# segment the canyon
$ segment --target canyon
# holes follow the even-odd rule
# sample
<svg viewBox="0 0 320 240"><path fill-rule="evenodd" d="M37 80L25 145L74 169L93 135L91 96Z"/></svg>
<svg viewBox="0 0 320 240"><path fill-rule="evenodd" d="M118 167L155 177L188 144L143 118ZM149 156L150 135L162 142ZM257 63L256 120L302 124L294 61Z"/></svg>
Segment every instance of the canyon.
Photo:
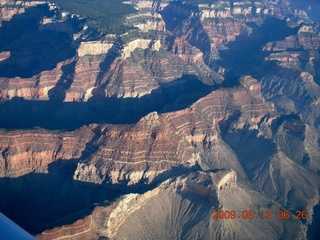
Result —
<svg viewBox="0 0 320 240"><path fill-rule="evenodd" d="M0 15L0 211L39 239L254 239L315 239L319 236L320 176L320 116L319 112L320 80L320 21L314 17L320 6L311 0L303 6L292 0L262 1L143 1L135 0L125 3L134 6L137 12L126 16L126 24L131 28L124 33L97 34L77 12L68 12L55 4L42 1L23 1L1 0ZM267 220L260 217L253 219L212 219L213 210L239 212L252 210L257 214L270 209L274 218ZM285 220L276 218L279 210L288 210L292 217ZM305 219L297 219L295 213L306 209L309 216Z"/></svg>

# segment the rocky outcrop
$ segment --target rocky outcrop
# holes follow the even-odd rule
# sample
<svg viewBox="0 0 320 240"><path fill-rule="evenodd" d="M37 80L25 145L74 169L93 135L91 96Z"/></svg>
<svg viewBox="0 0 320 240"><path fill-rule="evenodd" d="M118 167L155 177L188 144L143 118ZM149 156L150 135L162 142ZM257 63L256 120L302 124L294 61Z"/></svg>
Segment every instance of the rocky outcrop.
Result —
<svg viewBox="0 0 320 240"><path fill-rule="evenodd" d="M202 19L209 18L231 18L236 15L243 17L245 17L248 15L266 15L270 14L270 10L266 5L266 4L260 1L250 2L252 1L233 2L231 3L227 1L219 1L219 2L212 4L208 5L204 4L199 5L199 6L201 10L201 17Z"/></svg>
<svg viewBox="0 0 320 240"><path fill-rule="evenodd" d="M44 221L43 226L32 229L35 234L47 228L58 227L38 235L39 239L88 239L92 238L131 239L164 239L191 238L214 239L227 238L244 239L254 237L264 239L282 238L287 239L306 238L306 228L312 229L314 207L319 201L320 168L319 139L319 91L319 23L307 19L305 10L294 11L289 1L221 1L208 5L193 5L175 2L134 1L139 12L125 18L129 25L138 27L119 36L107 35L97 40L90 39L90 31L79 16L60 12L56 6L43 4L43 10L34 2L22 5L7 5L1 8L1 32L14 32L15 26L25 26L7 40L0 34L0 125L14 130L0 130L0 183L4 196L9 196L0 206L11 215L17 205L23 209L36 205L23 221L28 222L30 217ZM270 209L274 215L270 221L261 218L212 220L212 209L227 211L234 210L242 217L242 210L254 210L257 214ZM296 220L278 221L275 216L280 207L292 211L306 209L309 217L305 222ZM23 204L9 205L14 193L28 190L30 186L37 199L33 201L30 194L21 193L19 199L28 199ZM46 204L49 198L56 205L66 206L55 215ZM41 189L42 181L55 186ZM50 17L46 13L49 9L58 11ZM111 203L103 202L106 198L100 196L104 191ZM26 22L30 15L35 16L36 21ZM69 192L76 195L67 201ZM81 201L73 204L78 195ZM52 189L56 196L49 195ZM101 187L103 191L92 191ZM90 193L83 195L83 189Z"/></svg>
<svg viewBox="0 0 320 240"><path fill-rule="evenodd" d="M1 138L0 149L1 153L0 162L0 173L1 177L18 177L32 172L43 173L47 173L47 169L49 164L58 160L63 160L76 159L81 157L82 151L85 151L86 145L91 139L93 135L90 128L83 128L71 133L65 133L51 132L39 129L38 130L22 131L17 130L15 131L1 131Z"/></svg>
<svg viewBox="0 0 320 240"><path fill-rule="evenodd" d="M150 183L160 174L169 170L174 166L178 166L180 162L179 158L176 153L176 148L177 142L169 137L165 132L157 130L157 126L145 130L138 127L141 124L145 124L143 120L130 131L108 131L104 137L105 147L100 147L100 150L84 162L79 163L74 175L74 180L89 182L110 184L115 184L124 183L128 185L133 185L141 182Z"/></svg>
<svg viewBox="0 0 320 240"><path fill-rule="evenodd" d="M85 181L100 183L117 183L125 181L131 184L135 184L142 181L152 182L155 177L164 171L185 162L192 164L201 159L194 154L194 148L201 146L211 146L210 148L219 143L218 130L219 124L237 111L237 109L245 109L242 115L254 123L259 122L258 119L273 111L269 103L264 103L258 99L248 95L248 90L242 88L231 92L224 90L214 91L206 97L200 100L192 107L194 110L187 109L176 113L169 113L162 116L153 113L142 119L128 131L124 128L113 129L110 125L107 130L102 134L95 144L100 145L103 141L103 146L87 160L79 164L78 169L75 173L75 179ZM58 155L50 161L61 158L64 159L68 158ZM54 152L61 147L57 146L50 150ZM232 105L224 106L224 101L227 101ZM229 167L242 169L234 165L230 165ZM212 156L208 156L204 162L208 161ZM29 157L37 162L36 157ZM71 132L76 136L78 132ZM220 157L225 154L221 151ZM182 140L179 136L185 136ZM29 151L33 152L32 147ZM207 124L212 127L206 127ZM75 159L80 156L74 156ZM221 168L226 166L220 165ZM209 161L216 161L212 159Z"/></svg>
<svg viewBox="0 0 320 240"><path fill-rule="evenodd" d="M111 49L114 44L113 43L101 42L82 42L77 50L79 58L80 57L87 55L100 55L102 54L106 55L110 49Z"/></svg>
<svg viewBox="0 0 320 240"><path fill-rule="evenodd" d="M318 101L319 89L318 83L319 75L315 69L315 65L319 64L319 56L316 52L320 45L319 38L318 40L319 31L317 27L318 23L311 24L302 25L296 34L288 37L284 40L266 44L264 51L268 52L273 50L265 59L266 62L274 61L277 66L276 70L271 74L267 74L259 78L259 80L262 84L262 92L266 98L266 99L273 98L276 105L285 111L292 111L301 114L304 120L309 124L318 128L314 124L314 120L317 119L317 111L314 107Z"/></svg>
<svg viewBox="0 0 320 240"><path fill-rule="evenodd" d="M160 47L160 40L152 41L154 40L148 39L137 39L130 42L125 46L124 47L123 52L123 56L122 56L124 59L130 57L132 52L137 48L142 49L149 49L153 51L159 51Z"/></svg>
<svg viewBox="0 0 320 240"><path fill-rule="evenodd" d="M135 27L139 28L142 32L147 32L151 30L157 31L161 32L162 30L164 33L165 29L165 25L163 21L164 20L153 19L151 20L147 20L147 22L145 23L141 23L135 24Z"/></svg>
<svg viewBox="0 0 320 240"><path fill-rule="evenodd" d="M240 108L245 109L242 115L247 117L250 122L257 123L264 116L272 112L272 108L269 103L264 103L260 100L253 97L248 97L248 91L243 88L239 89L231 92L223 90L215 91L210 94L193 105L192 110L188 109L175 113L169 113L156 119L157 124L152 124L147 131L145 126L146 122L145 117L139 122L128 132L123 132L120 136L118 131L114 132L110 131L106 133L104 146L95 154L89 160L79 164L74 176L76 180L93 182L98 183L114 183L125 182L130 185L142 182L152 182L155 177L165 171L184 162L188 162L193 166L198 160L200 165L202 160L208 164L214 164L218 167L223 168L237 168L240 172L242 167L235 165L223 165L221 159L212 156L214 151L219 151L220 158L228 158L219 147L214 145L219 145L218 129L215 129L215 123L219 126L220 122L232 115ZM210 150L211 154L197 158L194 149L210 146ZM227 101L232 105L224 106L224 101ZM182 140L179 136L185 136ZM209 123L211 127L206 127ZM205 154L202 150L200 154ZM151 116L147 116L148 120ZM139 140L143 140L144 144ZM117 149L115 153L113 149Z"/></svg>
<svg viewBox="0 0 320 240"><path fill-rule="evenodd" d="M10 52L8 51L4 51L6 52L1 52L0 55L0 61L2 61L8 59L10 56Z"/></svg>
<svg viewBox="0 0 320 240"><path fill-rule="evenodd" d="M264 239L277 236L289 237L294 236L304 237L302 224L297 219L289 222L291 232L285 232L281 230L285 222L278 222L274 218L267 221L261 218L260 211L270 210L274 213L280 209L276 204L267 204L270 200L260 195L258 199L256 190L248 192L237 184L234 172L220 172L215 173L198 172L165 181L158 187L143 194L129 194L113 204L106 207L96 207L91 215L70 225L44 232L36 237L40 239L75 239L107 237L113 239L144 239L149 238L165 239L189 237L196 238L199 234L206 239L217 239L222 236L227 237L233 236L237 239L245 238L254 234ZM218 219L218 214L212 210L232 211L228 209L235 211L239 218L233 219ZM246 209L253 209L254 204L259 204L260 208L252 211L258 217L251 220L244 219ZM246 231L241 232L234 230L245 227ZM225 197L232 192L234 198ZM196 224L192 223L196 220Z"/></svg>
<svg viewBox="0 0 320 240"><path fill-rule="evenodd" d="M175 37L174 39L173 37L173 43L170 44L171 51L175 54L177 54L180 58L189 63L197 63L204 64L203 59L203 54L198 48L191 46L189 42L184 38Z"/></svg>
<svg viewBox="0 0 320 240"><path fill-rule="evenodd" d="M243 76L240 81L240 82L246 89L250 91L250 92L255 98L260 99L264 99L261 92L261 83L258 82L257 79L254 78L250 76Z"/></svg>
<svg viewBox="0 0 320 240"><path fill-rule="evenodd" d="M266 45L264 49L266 51L273 51L280 52L285 51L288 49L295 49L297 50L302 48L305 50L318 50L320 45L319 32L316 27L316 24L312 25L308 24L310 25L302 25L298 31L297 35L292 35L285 38L285 40L271 43L271 42Z"/></svg>
<svg viewBox="0 0 320 240"><path fill-rule="evenodd" d="M1 8L0 13L1 18L1 22L4 21L6 21L10 20L13 16L17 14L21 14L24 13L25 9L23 8L18 9L14 8L15 9L9 9ZM1 23L1 25L0 26L3 24Z"/></svg>
<svg viewBox="0 0 320 240"><path fill-rule="evenodd" d="M46 4L46 2L44 1L33 1L27 2L23 1L3 0L1 0L0 11L0 26L2 25L1 22L3 21L7 21L11 20L14 15L22 14L25 13L25 9L27 8L34 7L34 6Z"/></svg>

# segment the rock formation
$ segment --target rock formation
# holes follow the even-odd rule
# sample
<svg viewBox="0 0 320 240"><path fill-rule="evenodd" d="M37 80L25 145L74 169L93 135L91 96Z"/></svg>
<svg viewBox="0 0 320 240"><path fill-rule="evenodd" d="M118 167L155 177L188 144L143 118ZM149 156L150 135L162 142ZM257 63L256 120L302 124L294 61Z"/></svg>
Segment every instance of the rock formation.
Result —
<svg viewBox="0 0 320 240"><path fill-rule="evenodd" d="M275 238L280 235L287 237L304 237L302 224L296 220L290 221L285 224L281 221L274 219L266 221L259 217L252 220L242 218L242 209L254 209L256 216L266 209L266 205L269 204L268 208L275 212L279 210L278 206L272 203L266 198L261 197L256 191L248 191L236 182L235 171L214 173L196 172L163 182L160 186L143 194L129 194L108 207L96 207L91 215L70 225L44 232L36 237L40 239L69 239L98 238L105 237L111 239L148 239L152 238L163 239L181 238L206 239L218 239L224 237L228 238L241 239L254 235L264 239ZM235 210L240 218L232 219L213 219L213 211L229 211L229 209ZM285 231L285 225L290 226L291 231ZM229 198L227 194L233 194L234 198ZM246 231L238 231L243 228ZM259 207L255 207L258 203Z"/></svg>
<svg viewBox="0 0 320 240"><path fill-rule="evenodd" d="M264 1L220 1L210 4L150 1L130 1L139 12L126 16L126 23L132 28L123 34L101 34L93 31L77 13L65 12L53 3L1 0L0 17L0 210L40 239L189 239L247 239L251 238L272 239L316 239L318 228L320 173L319 115L320 77L320 22L312 20L311 11L292 0ZM235 219L212 219L213 210L222 211L234 210L242 217ZM258 217L251 220L243 219L241 212L253 210ZM278 210L288 210L292 217L281 221L277 216ZM299 210L307 210L307 219L294 219ZM261 219L261 212L269 210L274 214L272 219Z"/></svg>
<svg viewBox="0 0 320 240"><path fill-rule="evenodd" d="M100 55L107 54L110 49L111 49L113 45L112 43L100 42L82 42L79 47L77 51L78 51L78 56L81 57L85 56L86 55Z"/></svg>

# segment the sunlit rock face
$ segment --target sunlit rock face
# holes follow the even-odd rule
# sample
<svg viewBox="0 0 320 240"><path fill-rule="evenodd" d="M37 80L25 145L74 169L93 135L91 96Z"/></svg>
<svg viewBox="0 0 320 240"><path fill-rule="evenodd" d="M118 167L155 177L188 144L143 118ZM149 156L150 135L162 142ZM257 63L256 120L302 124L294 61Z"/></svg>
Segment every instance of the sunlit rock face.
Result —
<svg viewBox="0 0 320 240"><path fill-rule="evenodd" d="M139 12L126 16L126 23L133 28L122 34L93 34L83 18L75 13L64 11L54 4L43 2L22 2L1 0L0 12L0 192L0 210L40 239L189 239L254 239L314 239L318 230L320 172L319 129L320 63L320 26L311 13L319 5L307 0L307 8L294 1L220 1L209 4L154 1L130 1ZM237 211L239 219L213 219L213 211ZM292 217L288 220L278 220L277 213L280 209L290 211ZM253 210L257 217L251 220L242 219L243 210ZM308 218L301 221L294 218L298 210L307 210ZM260 216L267 209L273 213L273 218L267 221Z"/></svg>
<svg viewBox="0 0 320 240"><path fill-rule="evenodd" d="M230 209L241 213L241 209L251 208L258 203L263 210L269 202L268 208L275 211L280 208L276 205L271 203L268 199L261 196L254 191L249 192L237 183L236 173L232 170L215 173L196 172L165 181L158 187L143 194L129 194L107 207L96 207L92 214L70 225L46 231L36 237L40 239L55 239L61 237L70 237L77 239L96 237L106 237L112 239L123 239L128 238L135 239L156 238L160 239L192 237L196 238L200 233L204 239L214 239L222 236L233 237L238 240L255 234L264 239L275 237L283 234L287 237L295 236L304 237L302 224L296 220L287 223L295 231L288 233L283 233L284 221L255 219L250 221L256 224L249 224L245 219L227 220L221 221L215 218L215 213L211 209L221 210ZM244 227L247 231L238 231ZM231 194L234 198L227 197Z"/></svg>

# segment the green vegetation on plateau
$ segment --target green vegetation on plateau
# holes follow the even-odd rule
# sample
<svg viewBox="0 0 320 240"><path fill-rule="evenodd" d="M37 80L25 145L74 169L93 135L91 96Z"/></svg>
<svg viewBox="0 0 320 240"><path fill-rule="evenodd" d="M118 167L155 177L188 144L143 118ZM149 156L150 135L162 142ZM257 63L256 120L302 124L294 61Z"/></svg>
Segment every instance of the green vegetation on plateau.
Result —
<svg viewBox="0 0 320 240"><path fill-rule="evenodd" d="M124 24L125 16L129 14L135 13L136 11L132 5L122 3L121 0L48 0L51 2L55 3L63 9L72 13L79 14L81 17L89 19L87 23L90 27L97 29L103 33L111 33L120 34L125 32L129 27Z"/></svg>

